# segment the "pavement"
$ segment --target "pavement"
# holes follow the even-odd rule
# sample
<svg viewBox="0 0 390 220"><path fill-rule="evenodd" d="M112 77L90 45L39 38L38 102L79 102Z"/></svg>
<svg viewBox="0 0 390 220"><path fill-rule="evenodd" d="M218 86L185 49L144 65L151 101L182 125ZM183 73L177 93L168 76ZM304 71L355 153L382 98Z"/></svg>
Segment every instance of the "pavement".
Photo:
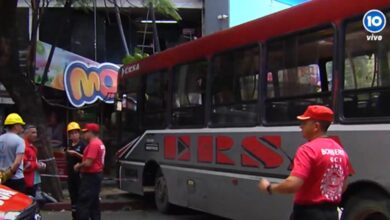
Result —
<svg viewBox="0 0 390 220"><path fill-rule="evenodd" d="M121 220L137 219L148 220L227 220L220 217L209 215L205 213L190 211L168 215L160 213L156 210L133 210L131 211L105 211L101 213L101 219L104 220L110 219ZM67 211L52 212L50 211L40 211L43 220L67 220L71 219L71 212Z"/></svg>
<svg viewBox="0 0 390 220"><path fill-rule="evenodd" d="M114 211L125 210L123 211L132 210L138 210L151 208L153 205L152 199L150 195L145 197L134 195L116 188L115 182L110 180L104 180L102 184L102 189L100 194L101 200L100 206L102 211ZM55 203L47 203L40 209L48 211L60 211L71 210L70 197L67 188L63 189L63 194L65 198L63 201Z"/></svg>

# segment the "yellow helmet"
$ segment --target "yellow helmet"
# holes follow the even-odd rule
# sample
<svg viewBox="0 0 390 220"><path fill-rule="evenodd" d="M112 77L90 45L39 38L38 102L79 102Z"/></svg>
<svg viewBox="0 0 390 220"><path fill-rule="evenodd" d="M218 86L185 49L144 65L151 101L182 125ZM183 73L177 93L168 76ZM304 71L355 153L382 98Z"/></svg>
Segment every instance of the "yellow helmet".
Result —
<svg viewBox="0 0 390 220"><path fill-rule="evenodd" d="M9 125L18 124L25 125L25 123L19 114L15 113L10 113L12 114L9 114L6 118L4 122L4 125Z"/></svg>
<svg viewBox="0 0 390 220"><path fill-rule="evenodd" d="M70 122L67 126L67 132L68 132L72 130L81 130L81 129L78 123L76 122Z"/></svg>

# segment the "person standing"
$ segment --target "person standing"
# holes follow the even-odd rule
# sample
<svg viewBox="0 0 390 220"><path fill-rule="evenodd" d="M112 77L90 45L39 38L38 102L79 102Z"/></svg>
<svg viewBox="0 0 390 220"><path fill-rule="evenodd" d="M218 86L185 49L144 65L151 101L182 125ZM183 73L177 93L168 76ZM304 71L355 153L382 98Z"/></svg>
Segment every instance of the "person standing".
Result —
<svg viewBox="0 0 390 220"><path fill-rule="evenodd" d="M39 170L40 172L46 168L46 164L42 162L38 162L37 155L38 151L36 147L33 143L37 140L37 128L33 125L27 125L24 132L25 149L24 160L23 158L24 169L23 174L24 172L25 190L26 194L34 197L36 196L36 192L41 181Z"/></svg>
<svg viewBox="0 0 390 220"><path fill-rule="evenodd" d="M21 117L21 116L16 113L10 113L6 118L4 122L6 133L0 135L0 170L4 171L6 178L2 179L2 184L20 192L24 192L25 188L23 170L23 158L25 150L25 144L23 139L19 136L23 131L23 126L25 123Z"/></svg>
<svg viewBox="0 0 390 220"><path fill-rule="evenodd" d="M84 138L89 142L85 149L81 163L77 163L74 167L75 172L80 170L81 178L81 182L79 192L79 196L77 208L78 218L80 220L101 220L100 205L99 196L101 188L102 176L103 169L104 165L105 153L105 147L103 143L98 136L100 129L99 125L94 123L87 123L82 130L84 133Z"/></svg>
<svg viewBox="0 0 390 220"><path fill-rule="evenodd" d="M305 112L296 118L301 122L300 126L303 136L308 142L299 147L294 158L292 170L289 177L280 183L271 183L265 178L261 179L258 186L260 190L268 192L269 194L278 193L282 194L295 193L293 211L290 218L292 220L338 220L338 214L337 207L340 203L342 194L347 186L347 178L353 171L347 154L341 146L335 141L326 135L327 131L333 120L334 113L331 109L325 106L317 105L312 105L307 108Z"/></svg>
<svg viewBox="0 0 390 220"><path fill-rule="evenodd" d="M68 185L68 189L70 196L71 202L72 216L73 220L77 220L77 213L76 215L78 197L79 193L80 177L80 173L74 170L74 166L78 163L80 163L82 159L82 155L85 148L85 144L81 141L80 134L81 128L77 122L70 122L67 126L67 131L70 142L68 147L65 150L67 162Z"/></svg>

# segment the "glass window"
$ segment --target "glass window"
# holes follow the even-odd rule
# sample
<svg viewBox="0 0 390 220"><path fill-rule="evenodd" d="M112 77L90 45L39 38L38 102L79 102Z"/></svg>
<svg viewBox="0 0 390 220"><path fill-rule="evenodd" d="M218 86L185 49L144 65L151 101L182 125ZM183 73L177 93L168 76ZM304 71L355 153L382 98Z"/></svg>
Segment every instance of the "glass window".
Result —
<svg viewBox="0 0 390 220"><path fill-rule="evenodd" d="M140 90L141 82L141 77L128 77L123 79L122 80L122 86L120 87L120 91L122 106L122 110L120 114L121 116L121 137L124 138L133 137L139 130L138 112L137 114L138 106L138 95Z"/></svg>
<svg viewBox="0 0 390 220"><path fill-rule="evenodd" d="M204 113L205 97L206 81L207 69L208 65L207 61L200 61L189 64L181 65L175 68L174 69L173 85L172 112L172 124L176 126L199 126L204 124Z"/></svg>
<svg viewBox="0 0 390 220"><path fill-rule="evenodd" d="M331 85L333 51L334 39L334 32L332 28L320 29L322 30L308 32L287 37L272 41L268 45L267 82L266 109L266 121L270 123L283 123L296 121L296 116L302 113L306 109L307 105L314 104L329 104Z"/></svg>
<svg viewBox="0 0 390 220"><path fill-rule="evenodd" d="M211 123L214 125L229 125L256 124L257 120L257 112L256 104L258 96L258 88L260 65L260 50L259 46L255 46L224 53L215 57L213 60L212 103Z"/></svg>
<svg viewBox="0 0 390 220"><path fill-rule="evenodd" d="M122 98L122 107L129 110L136 111L137 109L138 95L141 83L141 78L139 77L130 77L132 78L128 78L124 79L125 84L125 88L123 88L123 92L124 91L121 98Z"/></svg>
<svg viewBox="0 0 390 220"><path fill-rule="evenodd" d="M360 18L359 20L347 23L346 29L345 44L344 79L344 89L343 94L344 106L343 111L344 117L349 118L377 117L390 116L390 31L387 27L381 32L374 35L381 35L382 39L377 41L368 39L373 35L365 31ZM386 13L387 18L390 18L390 12Z"/></svg>
<svg viewBox="0 0 390 220"><path fill-rule="evenodd" d="M145 108L144 121L144 126L147 128L162 128L166 125L165 121L165 117L167 98L168 94L167 73L166 71L162 71L146 75L144 104Z"/></svg>

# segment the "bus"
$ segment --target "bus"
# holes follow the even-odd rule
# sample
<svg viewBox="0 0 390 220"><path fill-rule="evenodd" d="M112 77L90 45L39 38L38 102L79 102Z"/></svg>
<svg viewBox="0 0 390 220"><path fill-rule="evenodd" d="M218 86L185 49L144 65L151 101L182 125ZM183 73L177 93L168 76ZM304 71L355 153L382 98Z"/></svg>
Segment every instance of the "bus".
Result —
<svg viewBox="0 0 390 220"><path fill-rule="evenodd" d="M298 146L306 142L301 135L296 116L302 114L308 105L319 104L331 107L335 112L335 120L328 135L343 145L350 157L355 173L350 179L348 189L343 195L343 217L348 220L390 220L390 148L390 28L385 26L385 20L390 18L390 0L313 0L298 6L180 45L121 68L119 76L118 103L121 108L122 136L129 139L128 144L118 152L118 170L119 188L132 193L141 195L153 191L156 205L160 211L167 212L175 206L187 207L231 219L255 219L272 220L287 219L292 209L292 196L269 195L259 192L257 185L260 178L266 177L277 183L289 175L291 163Z"/></svg>

